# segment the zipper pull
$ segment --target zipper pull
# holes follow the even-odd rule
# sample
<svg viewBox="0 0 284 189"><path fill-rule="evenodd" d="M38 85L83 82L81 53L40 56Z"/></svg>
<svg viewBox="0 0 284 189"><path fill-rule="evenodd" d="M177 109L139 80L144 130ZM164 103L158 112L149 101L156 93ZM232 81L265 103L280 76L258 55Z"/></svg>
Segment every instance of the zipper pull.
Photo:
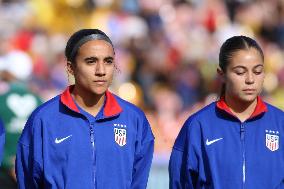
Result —
<svg viewBox="0 0 284 189"><path fill-rule="evenodd" d="M92 145L94 146L94 132L93 125L95 124L91 123L90 128L90 136Z"/></svg>
<svg viewBox="0 0 284 189"><path fill-rule="evenodd" d="M245 132L245 128L243 123L241 123L241 131L240 129L241 140L245 140L244 139L245 135L244 137Z"/></svg>

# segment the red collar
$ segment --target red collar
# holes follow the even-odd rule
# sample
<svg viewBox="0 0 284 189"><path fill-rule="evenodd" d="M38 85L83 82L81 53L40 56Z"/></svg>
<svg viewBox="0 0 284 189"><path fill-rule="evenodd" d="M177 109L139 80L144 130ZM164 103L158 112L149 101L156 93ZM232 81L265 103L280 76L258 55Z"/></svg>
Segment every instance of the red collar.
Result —
<svg viewBox="0 0 284 189"><path fill-rule="evenodd" d="M254 111L250 117L249 119L250 119L259 115L262 113L267 112L267 107L266 105L258 95L257 99L257 103L256 107ZM216 105L217 105L218 108L225 111L231 115L235 117L235 116L231 111L225 101L224 97L221 97L219 101L218 101Z"/></svg>
<svg viewBox="0 0 284 189"><path fill-rule="evenodd" d="M109 117L114 116L120 113L121 113L122 109L116 100L113 94L107 90L106 93L106 102L104 106L104 115L105 117ZM79 113L80 112L75 103L71 95L71 91L73 90L74 86L75 85L70 85L72 86L67 87L63 93L61 94L60 99L62 103L72 110Z"/></svg>

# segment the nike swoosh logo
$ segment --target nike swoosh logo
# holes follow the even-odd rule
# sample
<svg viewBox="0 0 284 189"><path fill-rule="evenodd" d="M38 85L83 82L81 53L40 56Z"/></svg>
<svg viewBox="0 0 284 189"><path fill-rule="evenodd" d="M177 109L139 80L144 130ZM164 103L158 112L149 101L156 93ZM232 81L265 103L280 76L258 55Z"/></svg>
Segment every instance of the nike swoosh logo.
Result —
<svg viewBox="0 0 284 189"><path fill-rule="evenodd" d="M73 135L70 135L64 138L58 139L56 137L55 142L57 144L58 144L71 137Z"/></svg>
<svg viewBox="0 0 284 189"><path fill-rule="evenodd" d="M206 145L208 146L218 141L223 139L224 138L219 138L217 139L213 139L215 140L208 141L208 138L206 141Z"/></svg>

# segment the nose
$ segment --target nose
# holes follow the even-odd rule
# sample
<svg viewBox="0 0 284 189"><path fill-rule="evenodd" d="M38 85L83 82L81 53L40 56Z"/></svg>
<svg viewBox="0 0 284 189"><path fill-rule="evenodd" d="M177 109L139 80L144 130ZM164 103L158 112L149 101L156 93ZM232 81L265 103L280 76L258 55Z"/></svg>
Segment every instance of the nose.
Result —
<svg viewBox="0 0 284 189"><path fill-rule="evenodd" d="M254 78L255 80L254 75L255 74L248 72L246 75L246 81L245 79L246 84L253 84L254 82Z"/></svg>
<svg viewBox="0 0 284 189"><path fill-rule="evenodd" d="M107 73L105 71L105 67L104 62L97 62L95 69L95 75L98 76L103 76Z"/></svg>

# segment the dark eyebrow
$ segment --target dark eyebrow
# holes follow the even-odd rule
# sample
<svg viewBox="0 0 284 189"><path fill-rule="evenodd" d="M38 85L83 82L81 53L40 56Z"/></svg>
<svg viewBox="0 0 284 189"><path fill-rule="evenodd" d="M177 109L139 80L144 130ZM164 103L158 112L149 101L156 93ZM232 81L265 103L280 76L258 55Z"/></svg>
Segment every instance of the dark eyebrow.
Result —
<svg viewBox="0 0 284 189"><path fill-rule="evenodd" d="M109 56L105 58L103 59L105 60L114 60L114 58L110 56Z"/></svg>
<svg viewBox="0 0 284 189"><path fill-rule="evenodd" d="M237 68L248 69L244 66L239 65L232 68L233 69L239 69ZM253 67L253 69L254 69L258 67L264 67L264 65L263 64L259 64Z"/></svg>
<svg viewBox="0 0 284 189"><path fill-rule="evenodd" d="M244 66L241 66L239 65L232 68L233 69L239 69L237 68L248 69Z"/></svg>
<svg viewBox="0 0 284 189"><path fill-rule="evenodd" d="M98 60L98 58L96 57L88 57L83 60L85 61L91 61ZM114 60L114 58L110 56L106 57L105 56L104 60Z"/></svg>
<svg viewBox="0 0 284 189"><path fill-rule="evenodd" d="M260 67L264 67L264 65L263 64L259 64L259 65L254 66L254 69Z"/></svg>
<svg viewBox="0 0 284 189"><path fill-rule="evenodd" d="M85 61L93 61L98 59L95 57L88 57L83 60Z"/></svg>

